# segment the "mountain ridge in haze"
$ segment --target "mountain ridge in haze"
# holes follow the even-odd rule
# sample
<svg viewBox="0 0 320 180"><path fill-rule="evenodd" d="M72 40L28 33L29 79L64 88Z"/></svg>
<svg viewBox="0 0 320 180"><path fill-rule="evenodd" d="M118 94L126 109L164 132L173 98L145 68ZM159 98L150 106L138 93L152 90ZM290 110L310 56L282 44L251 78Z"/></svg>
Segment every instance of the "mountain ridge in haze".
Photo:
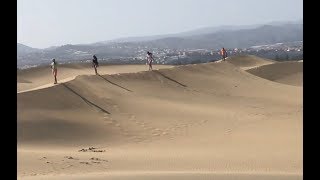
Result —
<svg viewBox="0 0 320 180"><path fill-rule="evenodd" d="M288 24L303 24L303 20L298 20L296 21L274 21L267 23L263 24L245 25L229 25L217 26L198 28L193 30L180 32L178 33L174 33L158 35L142 36L134 36L118 38L110 40L97 42L99 44L103 44L117 42L129 42L148 41L155 40L163 38L174 37L181 37L198 35L205 34L215 33L220 31L237 30L252 29L257 28L260 26L267 25L271 25L276 26Z"/></svg>
<svg viewBox="0 0 320 180"><path fill-rule="evenodd" d="M40 52L41 50L42 49L35 48L19 43L17 43L17 53L19 54L23 54L35 52Z"/></svg>

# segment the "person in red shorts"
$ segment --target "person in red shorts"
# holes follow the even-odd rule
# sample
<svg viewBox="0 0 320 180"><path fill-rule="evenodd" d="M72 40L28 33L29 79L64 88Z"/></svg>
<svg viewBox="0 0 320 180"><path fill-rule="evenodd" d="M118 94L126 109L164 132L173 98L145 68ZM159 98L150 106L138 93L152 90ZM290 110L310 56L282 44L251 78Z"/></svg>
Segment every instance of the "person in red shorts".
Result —
<svg viewBox="0 0 320 180"><path fill-rule="evenodd" d="M223 60L224 62L227 56L227 53L225 49L224 50L224 46L220 51L220 56L221 54Z"/></svg>

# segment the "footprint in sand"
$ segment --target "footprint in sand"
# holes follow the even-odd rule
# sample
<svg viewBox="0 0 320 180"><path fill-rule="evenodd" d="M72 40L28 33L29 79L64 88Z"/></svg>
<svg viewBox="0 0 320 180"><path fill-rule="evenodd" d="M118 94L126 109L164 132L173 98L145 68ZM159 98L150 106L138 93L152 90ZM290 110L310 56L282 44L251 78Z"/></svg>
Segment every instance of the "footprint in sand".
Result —
<svg viewBox="0 0 320 180"><path fill-rule="evenodd" d="M181 127L185 128L189 125L186 124L182 124Z"/></svg>
<svg viewBox="0 0 320 180"><path fill-rule="evenodd" d="M129 119L131 120L135 119L135 116L133 115L131 115Z"/></svg>
<svg viewBox="0 0 320 180"><path fill-rule="evenodd" d="M105 119L109 119L112 120L112 118L107 116L102 117Z"/></svg>
<svg viewBox="0 0 320 180"><path fill-rule="evenodd" d="M226 129L225 132L225 134L230 134L232 131L232 129Z"/></svg>
<svg viewBox="0 0 320 180"><path fill-rule="evenodd" d="M89 163L89 162L80 162L80 164L92 165Z"/></svg>
<svg viewBox="0 0 320 180"><path fill-rule="evenodd" d="M105 152L105 150L98 150L98 148L90 147L87 149L82 149L77 151L80 152Z"/></svg>
<svg viewBox="0 0 320 180"><path fill-rule="evenodd" d="M113 120L112 117L106 116L104 116L103 119L104 122L108 124L113 124Z"/></svg>
<svg viewBox="0 0 320 180"><path fill-rule="evenodd" d="M72 156L66 156L63 158L75 160L79 160L79 159L71 157Z"/></svg>
<svg viewBox="0 0 320 180"><path fill-rule="evenodd" d="M177 126L169 128L169 131L175 131L177 129L175 127Z"/></svg>
<svg viewBox="0 0 320 180"><path fill-rule="evenodd" d="M180 129L182 127L180 125L176 125L175 128L175 130Z"/></svg>
<svg viewBox="0 0 320 180"><path fill-rule="evenodd" d="M128 136L131 134L126 130L123 130L123 135Z"/></svg>
<svg viewBox="0 0 320 180"><path fill-rule="evenodd" d="M148 130L152 128L145 126L143 128L144 130Z"/></svg>
<svg viewBox="0 0 320 180"><path fill-rule="evenodd" d="M100 164L102 162L91 161L91 162L96 164Z"/></svg>
<svg viewBox="0 0 320 180"><path fill-rule="evenodd" d="M64 167L64 169L72 167L74 165L66 165L68 166Z"/></svg>
<svg viewBox="0 0 320 180"><path fill-rule="evenodd" d="M113 124L113 121L105 121L105 123L109 124Z"/></svg>
<svg viewBox="0 0 320 180"><path fill-rule="evenodd" d="M145 123L142 123L141 125L143 128L146 127Z"/></svg>
<svg viewBox="0 0 320 180"><path fill-rule="evenodd" d="M162 132L162 134L160 135L164 136L168 134L167 132Z"/></svg>
<svg viewBox="0 0 320 180"><path fill-rule="evenodd" d="M146 126L144 122L137 122L136 124L142 127L145 127Z"/></svg>
<svg viewBox="0 0 320 180"><path fill-rule="evenodd" d="M90 159L90 160L97 161L103 161L108 162L108 160L106 160L98 158L93 157L91 158Z"/></svg>
<svg viewBox="0 0 320 180"><path fill-rule="evenodd" d="M46 158L48 157L43 157L38 160L41 160L48 159Z"/></svg>

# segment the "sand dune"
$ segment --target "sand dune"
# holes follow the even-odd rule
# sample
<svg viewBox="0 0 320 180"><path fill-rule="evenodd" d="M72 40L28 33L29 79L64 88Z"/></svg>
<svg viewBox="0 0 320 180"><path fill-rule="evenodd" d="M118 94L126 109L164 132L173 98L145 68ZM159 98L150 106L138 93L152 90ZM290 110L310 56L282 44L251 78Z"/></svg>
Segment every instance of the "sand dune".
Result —
<svg viewBox="0 0 320 180"><path fill-rule="evenodd" d="M53 86L53 79L49 65L45 67L39 67L17 71L17 92L23 92L45 88ZM59 65L58 74L58 82L61 83L69 81L73 79L79 75L93 75L94 71L90 63L81 63L77 64L67 64ZM147 69L147 67L143 65L103 65L103 64L99 66L98 71L101 74L114 74L121 73L136 72L143 71ZM173 67L168 65L154 65L154 69L168 68Z"/></svg>
<svg viewBox="0 0 320 180"><path fill-rule="evenodd" d="M181 66L161 70L136 72L146 66L129 66L112 68L114 74L96 76L83 74L70 81L46 88L17 93L18 105L17 109L18 117L17 135L18 139L18 179L133 179L200 179L302 179L302 87L290 86L265 79L246 72L240 68L263 64L258 57L246 56L248 57L233 57L223 62ZM40 79L44 85L50 82L38 76L45 71L40 70L27 72L22 78L33 83L32 88L36 88L40 84L34 81ZM30 86L20 83L20 90L30 90ZM81 67L73 72L79 72L86 68ZM123 73L124 69L130 71Z"/></svg>
<svg viewBox="0 0 320 180"><path fill-rule="evenodd" d="M257 67L264 65L275 63L275 61L268 59L266 59L251 55L243 55L239 56L235 56L227 59L225 60L232 64L245 70L252 68Z"/></svg>
<svg viewBox="0 0 320 180"><path fill-rule="evenodd" d="M288 62L283 62L272 64L270 64L247 70L247 72L251 73L257 76L273 81L286 84L298 86L302 86L303 76L303 62L290 61Z"/></svg>

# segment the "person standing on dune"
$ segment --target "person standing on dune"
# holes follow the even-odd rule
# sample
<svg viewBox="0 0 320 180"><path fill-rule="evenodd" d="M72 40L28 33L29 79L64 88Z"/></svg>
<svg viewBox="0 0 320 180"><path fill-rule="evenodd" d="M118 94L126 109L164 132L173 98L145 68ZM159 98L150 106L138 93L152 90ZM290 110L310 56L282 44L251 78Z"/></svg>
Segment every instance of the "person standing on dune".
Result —
<svg viewBox="0 0 320 180"><path fill-rule="evenodd" d="M227 54L226 49L225 51L224 47L220 50L220 54L222 57L223 61L225 61L225 58L228 57Z"/></svg>
<svg viewBox="0 0 320 180"><path fill-rule="evenodd" d="M149 65L149 70L153 70L152 67L152 63L154 59L151 52L148 51L147 54L147 63L145 64Z"/></svg>
<svg viewBox="0 0 320 180"><path fill-rule="evenodd" d="M95 68L95 72L96 76L98 73L97 72L97 68L99 65L98 64L98 60L96 56L94 54L93 56L92 63L94 70Z"/></svg>
<svg viewBox="0 0 320 180"><path fill-rule="evenodd" d="M55 59L52 59L51 67L54 78L54 84L57 84L57 61L56 63Z"/></svg>

